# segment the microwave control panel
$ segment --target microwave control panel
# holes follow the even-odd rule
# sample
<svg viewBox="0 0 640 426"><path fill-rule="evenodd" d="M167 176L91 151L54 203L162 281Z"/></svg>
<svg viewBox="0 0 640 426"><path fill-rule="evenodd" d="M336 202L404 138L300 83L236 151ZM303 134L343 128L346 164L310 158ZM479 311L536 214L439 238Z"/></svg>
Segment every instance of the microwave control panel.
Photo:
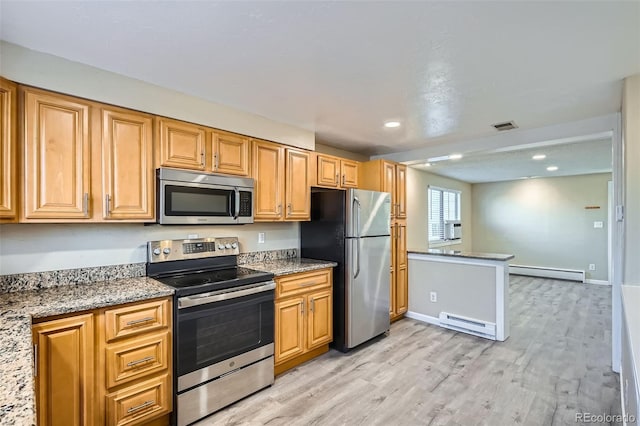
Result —
<svg viewBox="0 0 640 426"><path fill-rule="evenodd" d="M245 191L240 191L240 205L239 216L244 217L252 217L252 193Z"/></svg>

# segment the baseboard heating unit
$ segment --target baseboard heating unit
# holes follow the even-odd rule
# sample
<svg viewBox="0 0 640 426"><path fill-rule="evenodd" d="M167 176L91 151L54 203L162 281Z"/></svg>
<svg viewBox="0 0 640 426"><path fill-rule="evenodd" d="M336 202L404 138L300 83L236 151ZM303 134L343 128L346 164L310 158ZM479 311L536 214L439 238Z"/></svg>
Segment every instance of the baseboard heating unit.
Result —
<svg viewBox="0 0 640 426"><path fill-rule="evenodd" d="M496 324L471 318L465 317L444 312L439 313L439 321L441 326L446 328L494 340L496 340Z"/></svg>
<svg viewBox="0 0 640 426"><path fill-rule="evenodd" d="M509 274L549 278L581 282L585 283L585 271L583 270L566 269L545 267L517 265L509 265Z"/></svg>

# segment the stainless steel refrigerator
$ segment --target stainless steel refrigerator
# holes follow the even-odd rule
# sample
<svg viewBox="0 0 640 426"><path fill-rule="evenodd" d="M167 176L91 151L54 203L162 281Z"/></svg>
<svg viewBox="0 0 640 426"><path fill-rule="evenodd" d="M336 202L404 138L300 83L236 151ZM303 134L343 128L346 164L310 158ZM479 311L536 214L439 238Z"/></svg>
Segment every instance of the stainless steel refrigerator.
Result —
<svg viewBox="0 0 640 426"><path fill-rule="evenodd" d="M391 240L390 235L390 193L352 189L347 191L313 188L311 198L311 222L301 222L301 257L335 261L339 264L334 270L333 310L334 314L334 336L333 347L344 352L389 330Z"/></svg>

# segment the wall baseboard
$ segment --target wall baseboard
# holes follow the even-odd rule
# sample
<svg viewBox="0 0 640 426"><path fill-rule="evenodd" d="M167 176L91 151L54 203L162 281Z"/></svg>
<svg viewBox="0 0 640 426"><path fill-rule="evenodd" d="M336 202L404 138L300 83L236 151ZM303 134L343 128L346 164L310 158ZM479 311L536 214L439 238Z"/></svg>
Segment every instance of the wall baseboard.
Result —
<svg viewBox="0 0 640 426"><path fill-rule="evenodd" d="M509 274L519 275L566 280L575 281L584 283L586 278L584 270L566 269L534 266L516 265L509 265Z"/></svg>
<svg viewBox="0 0 640 426"><path fill-rule="evenodd" d="M405 313L406 317L427 323L438 326L440 326L440 321L438 317L435 317L410 311L409 311Z"/></svg>
<svg viewBox="0 0 640 426"><path fill-rule="evenodd" d="M585 282L586 284L603 285L611 285L610 281L604 280L590 279L586 279Z"/></svg>

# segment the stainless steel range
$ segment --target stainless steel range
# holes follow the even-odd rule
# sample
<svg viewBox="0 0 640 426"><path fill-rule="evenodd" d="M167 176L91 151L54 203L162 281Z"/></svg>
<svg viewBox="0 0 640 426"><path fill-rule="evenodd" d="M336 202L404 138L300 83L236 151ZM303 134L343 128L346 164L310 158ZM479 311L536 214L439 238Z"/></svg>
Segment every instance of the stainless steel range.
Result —
<svg viewBox="0 0 640 426"><path fill-rule="evenodd" d="M246 396L272 384L274 380L274 288L273 274L237 267L238 239L234 237L153 241L148 243L147 275L175 289L174 330L174 411L172 422L180 426L192 423Z"/></svg>

